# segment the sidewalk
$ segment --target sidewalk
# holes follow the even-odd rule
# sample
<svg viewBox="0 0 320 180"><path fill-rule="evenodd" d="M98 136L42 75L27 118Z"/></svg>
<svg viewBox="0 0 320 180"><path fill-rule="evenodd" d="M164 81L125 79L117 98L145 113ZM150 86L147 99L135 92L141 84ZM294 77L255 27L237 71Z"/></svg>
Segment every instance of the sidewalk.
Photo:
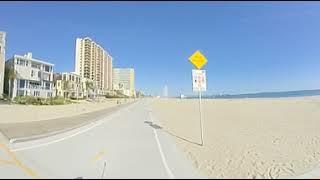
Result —
<svg viewBox="0 0 320 180"><path fill-rule="evenodd" d="M49 136L67 131L73 129L80 127L87 124L95 121L123 107L130 105L135 102L131 102L129 103L123 104L108 108L92 112L82 114L70 117L53 119L49 120L18 123L0 123L0 131L11 143L15 142L19 142L31 140Z"/></svg>
<svg viewBox="0 0 320 180"><path fill-rule="evenodd" d="M318 166L319 167L315 168L312 170L304 174L298 176L292 179L320 179L320 167Z"/></svg>

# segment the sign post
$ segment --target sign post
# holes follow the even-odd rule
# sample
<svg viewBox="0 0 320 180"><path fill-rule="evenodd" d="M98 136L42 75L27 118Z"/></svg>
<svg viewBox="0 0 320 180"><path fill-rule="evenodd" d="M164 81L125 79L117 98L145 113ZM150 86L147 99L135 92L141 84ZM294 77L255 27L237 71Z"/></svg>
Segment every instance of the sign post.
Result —
<svg viewBox="0 0 320 180"><path fill-rule="evenodd" d="M203 130L202 115L202 106L201 95L201 91L199 91L199 108L200 118L200 122L201 136L201 146L203 146L204 142L203 134Z"/></svg>
<svg viewBox="0 0 320 180"><path fill-rule="evenodd" d="M203 55L202 55L200 51L196 51L189 59L192 64L197 68L196 70L192 70L193 89L194 92L198 92L199 94L199 107L200 121L201 139L201 146L205 145L204 144L203 132L202 113L202 100L201 102L202 96L202 91L206 91L206 71L200 69L206 64L207 60L206 57Z"/></svg>

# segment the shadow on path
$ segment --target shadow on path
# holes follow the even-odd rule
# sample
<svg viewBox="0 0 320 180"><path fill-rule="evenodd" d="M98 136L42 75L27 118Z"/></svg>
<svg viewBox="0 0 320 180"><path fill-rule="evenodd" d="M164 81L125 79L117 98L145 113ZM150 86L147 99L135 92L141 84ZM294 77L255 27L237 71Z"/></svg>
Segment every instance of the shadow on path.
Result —
<svg viewBox="0 0 320 180"><path fill-rule="evenodd" d="M162 130L170 135L182 140L193 144L201 146L201 144L196 142L194 142L185 138L179 136L171 132L156 124L152 122L148 121L144 121L144 123L148 124L148 125L157 130Z"/></svg>

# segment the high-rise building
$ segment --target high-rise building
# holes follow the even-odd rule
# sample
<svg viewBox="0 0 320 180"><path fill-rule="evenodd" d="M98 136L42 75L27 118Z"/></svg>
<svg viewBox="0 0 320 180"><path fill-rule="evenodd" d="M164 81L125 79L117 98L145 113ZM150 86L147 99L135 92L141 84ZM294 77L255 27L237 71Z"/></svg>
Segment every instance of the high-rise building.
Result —
<svg viewBox="0 0 320 180"><path fill-rule="evenodd" d="M77 38L76 41L75 69L75 73L79 75L83 78L89 79L93 81L94 85L98 91L97 93L102 94L112 89L112 63L113 59L110 54L106 51L98 44L88 37L83 38Z"/></svg>
<svg viewBox="0 0 320 180"><path fill-rule="evenodd" d="M4 96L3 95L4 85L4 79L5 63L5 53L6 33L0 31L0 97Z"/></svg>
<svg viewBox="0 0 320 180"><path fill-rule="evenodd" d="M116 90L121 90L125 95L130 96L135 96L135 90L134 69L130 68L114 68L113 71L113 89Z"/></svg>

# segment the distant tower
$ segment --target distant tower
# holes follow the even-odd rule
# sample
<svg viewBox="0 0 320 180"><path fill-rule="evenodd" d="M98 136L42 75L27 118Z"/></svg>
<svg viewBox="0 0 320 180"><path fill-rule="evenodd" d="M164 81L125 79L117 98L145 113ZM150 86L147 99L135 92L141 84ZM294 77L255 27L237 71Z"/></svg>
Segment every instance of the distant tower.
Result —
<svg viewBox="0 0 320 180"><path fill-rule="evenodd" d="M168 97L168 87L169 86L165 85L163 91L163 97Z"/></svg>

